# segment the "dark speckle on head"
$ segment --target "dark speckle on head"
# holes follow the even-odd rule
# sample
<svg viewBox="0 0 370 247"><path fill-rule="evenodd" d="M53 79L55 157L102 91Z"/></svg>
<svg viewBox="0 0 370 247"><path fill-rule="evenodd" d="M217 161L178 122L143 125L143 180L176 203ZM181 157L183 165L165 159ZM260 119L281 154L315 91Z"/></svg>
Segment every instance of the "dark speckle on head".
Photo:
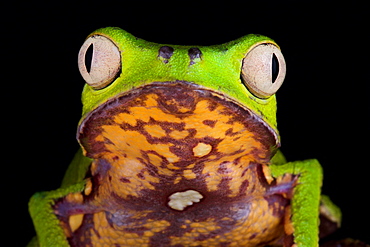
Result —
<svg viewBox="0 0 370 247"><path fill-rule="evenodd" d="M171 57L173 55L174 49L173 47L167 46L164 46L160 47L160 48L158 52L158 57L162 58L164 63L168 63L168 61Z"/></svg>
<svg viewBox="0 0 370 247"><path fill-rule="evenodd" d="M196 63L197 60L201 58L202 53L199 48L195 47L193 47L188 50L188 54L191 61L190 63L191 65Z"/></svg>

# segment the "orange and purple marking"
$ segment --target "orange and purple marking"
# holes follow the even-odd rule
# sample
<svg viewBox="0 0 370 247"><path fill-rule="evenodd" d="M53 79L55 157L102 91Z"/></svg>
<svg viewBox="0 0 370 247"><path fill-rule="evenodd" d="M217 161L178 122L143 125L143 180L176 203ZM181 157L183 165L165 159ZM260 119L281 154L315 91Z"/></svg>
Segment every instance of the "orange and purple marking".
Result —
<svg viewBox="0 0 370 247"><path fill-rule="evenodd" d="M278 144L275 133L261 120L248 110L222 95L186 82L151 83L120 95L98 107L85 118L79 128L78 137L88 156L94 159L87 177L88 181L84 192L69 195L55 203L54 209L65 231L71 246L252 246L277 243L284 240L289 219L286 215L289 210L290 196L296 180L293 176L276 180L266 174L269 160Z"/></svg>

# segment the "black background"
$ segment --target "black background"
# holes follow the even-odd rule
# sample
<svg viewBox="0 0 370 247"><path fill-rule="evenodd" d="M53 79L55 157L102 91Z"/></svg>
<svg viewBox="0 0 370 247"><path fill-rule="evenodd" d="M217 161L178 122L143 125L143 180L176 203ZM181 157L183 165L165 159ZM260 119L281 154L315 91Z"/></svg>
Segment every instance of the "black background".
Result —
<svg viewBox="0 0 370 247"><path fill-rule="evenodd" d="M52 190L58 188L64 172L78 147L75 137L76 126L81 114L80 94L84 83L77 69L77 54L86 36L95 29L107 26L118 26L138 37L154 42L185 45L207 45L223 43L249 33L259 33L273 38L281 47L287 63L287 74L285 82L277 94L278 100L278 125L282 139L282 149L289 160L317 158L324 168L325 176L323 190L343 210L343 228L333 237L338 238L352 237L370 242L369 226L370 218L368 199L369 195L368 168L370 164L369 157L369 95L370 91L368 75L368 29L365 23L366 18L365 7L352 1L344 3L285 1L236 4L229 2L214 2L207 5L185 1L168 3L154 2L150 6L144 1L135 6L131 4L103 1L99 3L71 4L52 1L48 3L17 3L2 8L3 13L9 13L2 23L2 105L3 142L1 180L2 223L7 233L2 235L13 242L11 246L24 246L34 233L32 223L27 211L27 204L30 197L35 191Z"/></svg>

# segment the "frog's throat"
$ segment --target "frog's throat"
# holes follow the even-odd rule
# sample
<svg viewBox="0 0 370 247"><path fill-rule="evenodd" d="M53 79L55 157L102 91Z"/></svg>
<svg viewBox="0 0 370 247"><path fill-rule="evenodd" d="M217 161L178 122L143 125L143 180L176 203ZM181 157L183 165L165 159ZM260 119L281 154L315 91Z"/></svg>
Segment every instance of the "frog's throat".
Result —
<svg viewBox="0 0 370 247"><path fill-rule="evenodd" d="M219 160L226 156L248 157L249 162L267 163L279 145L278 134L252 111L221 93L186 82L179 81L175 82L156 82L142 86L116 96L98 107L86 116L82 121L78 129L78 139L84 150L86 156L96 159L104 159L110 163L120 163L135 160L145 160L160 169L180 169L202 161Z"/></svg>
<svg viewBox="0 0 370 247"><path fill-rule="evenodd" d="M266 179L266 165L278 144L277 134L270 127L248 109L220 93L186 82L151 83L116 96L95 109L83 119L78 130L78 138L87 156L94 159L88 172L84 192L70 194L55 204L54 209L62 223L71 243L81 241L103 243L130 243L129 246L164 245L186 245L213 246L218 244L234 242L240 246L248 245L253 246L263 243L270 244L283 235L284 229L282 221L289 199L283 193L290 194L294 184L289 181Z"/></svg>

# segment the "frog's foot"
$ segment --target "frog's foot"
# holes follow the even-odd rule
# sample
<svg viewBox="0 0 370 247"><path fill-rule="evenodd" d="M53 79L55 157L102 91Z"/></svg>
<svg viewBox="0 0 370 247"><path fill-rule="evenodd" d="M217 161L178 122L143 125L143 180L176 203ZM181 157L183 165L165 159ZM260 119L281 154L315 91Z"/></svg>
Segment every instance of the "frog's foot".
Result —
<svg viewBox="0 0 370 247"><path fill-rule="evenodd" d="M269 188L267 191L266 195L268 195L279 194L284 196L284 198L291 199L292 199L293 193L293 188L297 185L299 176L297 175L289 174L285 174L282 176L277 178L276 183L276 185Z"/></svg>
<svg viewBox="0 0 370 247"><path fill-rule="evenodd" d="M292 199L294 190L298 183L299 175L295 175L287 173L281 176L277 177L275 181L276 184L272 186L267 190L266 195L280 195L289 200L289 201ZM290 204L285 207L285 212L283 217L284 233L280 239L275 243L278 246L292 246L296 247L294 240L294 228L291 219L291 206Z"/></svg>

